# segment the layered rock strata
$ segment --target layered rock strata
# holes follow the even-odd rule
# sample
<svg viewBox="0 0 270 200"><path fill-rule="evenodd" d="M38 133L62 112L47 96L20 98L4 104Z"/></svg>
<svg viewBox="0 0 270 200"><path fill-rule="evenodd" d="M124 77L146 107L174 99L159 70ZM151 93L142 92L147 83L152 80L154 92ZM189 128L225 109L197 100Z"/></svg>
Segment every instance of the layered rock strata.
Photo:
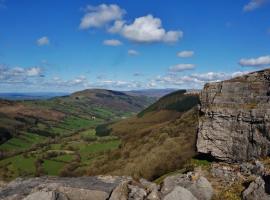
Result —
<svg viewBox="0 0 270 200"><path fill-rule="evenodd" d="M229 80L225 81L206 84L200 95L200 111L199 126L197 144L197 148L198 152L212 155L217 159L232 162L238 162L251 160L262 157L268 156L270 151L270 69L266 70L255 72Z"/></svg>

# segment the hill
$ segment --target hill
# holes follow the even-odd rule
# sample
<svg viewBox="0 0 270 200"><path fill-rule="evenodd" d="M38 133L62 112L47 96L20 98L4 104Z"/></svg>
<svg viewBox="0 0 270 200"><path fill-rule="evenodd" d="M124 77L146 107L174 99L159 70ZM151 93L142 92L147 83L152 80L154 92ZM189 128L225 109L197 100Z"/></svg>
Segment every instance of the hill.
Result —
<svg viewBox="0 0 270 200"><path fill-rule="evenodd" d="M166 173L182 167L189 159L195 155L195 150L197 123L197 105L199 100L197 95L185 94L185 90L181 90L165 96L158 101L147 108L136 116L105 126L102 128L97 127L96 133L101 135L110 134L119 137L122 142L120 147L114 150L109 152L102 157L92 162L88 171L90 175L102 174L131 175L137 177L144 177L148 179L154 179Z"/></svg>
<svg viewBox="0 0 270 200"><path fill-rule="evenodd" d="M72 167L74 171L78 168L83 169L93 157L107 149L117 148L121 141L115 137L99 137L95 135L95 126L106 123L133 115L145 108L156 99L143 96L131 96L121 92L106 90L86 90L74 93L68 96L56 97L49 99L16 101L0 100L0 178L11 179L20 176L32 176L38 174L59 175L60 173L65 176L65 168Z"/></svg>
<svg viewBox="0 0 270 200"><path fill-rule="evenodd" d="M94 121L110 121L114 119L130 115L139 111L155 100L156 99L142 96L131 96L124 93L108 90L99 90L86 90L74 93L68 96L58 97L52 98L48 100L11 101L5 100L0 100L0 118L1 122L0 127L10 130L12 135L16 135L14 128L15 129L20 132L22 130L27 130L41 135L52 136L70 132L65 125L75 123L85 123L73 128L75 129L79 129L89 125Z"/></svg>
<svg viewBox="0 0 270 200"><path fill-rule="evenodd" d="M60 92L59 93L55 92L37 92L29 93L25 92L27 93L0 93L0 97L1 99L12 100L33 100L44 99L48 99L59 96L63 96L68 95L68 93L64 93Z"/></svg>

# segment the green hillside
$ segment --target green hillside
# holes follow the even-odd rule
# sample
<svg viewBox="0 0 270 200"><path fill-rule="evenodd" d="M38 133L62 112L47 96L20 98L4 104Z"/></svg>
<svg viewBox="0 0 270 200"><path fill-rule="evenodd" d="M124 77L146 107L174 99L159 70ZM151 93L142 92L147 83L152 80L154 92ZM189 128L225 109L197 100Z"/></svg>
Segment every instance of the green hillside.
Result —
<svg viewBox="0 0 270 200"><path fill-rule="evenodd" d="M130 116L145 108L156 99L143 96L131 96L124 93L108 90L85 90L83 91L74 93L69 96L58 97L47 100L14 101L0 100L0 178L9 180L19 176L30 176L47 174L50 175L64 175L62 176L83 174L85 170L93 158L97 157L105 151L117 148L121 141L116 137L111 136L101 137L95 134L95 129L97 125L106 123Z"/></svg>
<svg viewBox="0 0 270 200"><path fill-rule="evenodd" d="M131 175L135 177L144 177L152 180L162 175L183 167L189 159L195 155L195 146L197 126L198 121L197 104L199 100L198 95L185 94L185 91L177 91L166 96L150 106L136 116L105 126L104 124L102 128L97 128L97 134L109 133L120 138L122 142L118 149L113 150L93 161L88 170L88 175L104 174L127 175Z"/></svg>

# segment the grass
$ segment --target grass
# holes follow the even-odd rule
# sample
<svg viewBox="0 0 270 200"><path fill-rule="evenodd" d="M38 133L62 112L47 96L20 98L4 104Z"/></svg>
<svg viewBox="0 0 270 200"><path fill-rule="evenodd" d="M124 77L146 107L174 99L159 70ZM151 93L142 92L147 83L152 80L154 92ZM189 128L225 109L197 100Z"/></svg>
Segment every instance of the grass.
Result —
<svg viewBox="0 0 270 200"><path fill-rule="evenodd" d="M155 112L149 112L141 117L136 117L119 122L110 126L112 129L111 133L121 138L121 147L108 152L102 157L91 162L88 171L88 175L108 174L117 175L128 175L136 178L143 177L149 180L154 180L167 173L183 168L187 160L191 159L196 153L195 145L196 144L197 118L198 114L195 108L183 113L173 111L163 110Z"/></svg>
<svg viewBox="0 0 270 200"><path fill-rule="evenodd" d="M60 162L69 162L75 157L73 155L69 154L64 154L66 155L62 155L55 158L53 160Z"/></svg>
<svg viewBox="0 0 270 200"><path fill-rule="evenodd" d="M44 161L43 165L42 165L46 173L46 174L55 176L59 175L59 173L62 167L63 168L65 164L66 163L52 160L44 160Z"/></svg>
<svg viewBox="0 0 270 200"><path fill-rule="evenodd" d="M19 177L17 176L31 175L33 176L35 171L34 162L35 162L35 158L33 157L25 158L21 155L16 156L12 157L0 161L0 169L2 170L3 167L6 166L8 167L9 172L6 173L12 174L11 177L12 178Z"/></svg>
<svg viewBox="0 0 270 200"><path fill-rule="evenodd" d="M23 150L31 147L32 145L43 142L46 137L31 133L25 133L17 137L11 139L4 143L5 144L0 145L0 150L9 151L19 150Z"/></svg>

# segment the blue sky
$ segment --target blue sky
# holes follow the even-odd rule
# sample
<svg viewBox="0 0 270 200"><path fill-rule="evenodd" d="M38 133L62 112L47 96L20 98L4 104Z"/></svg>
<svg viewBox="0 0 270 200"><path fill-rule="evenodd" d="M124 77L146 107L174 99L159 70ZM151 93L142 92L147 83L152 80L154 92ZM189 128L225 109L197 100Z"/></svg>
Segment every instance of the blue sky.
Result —
<svg viewBox="0 0 270 200"><path fill-rule="evenodd" d="M59 91L70 92L87 88L105 88L119 90L126 90L152 88L201 88L206 82L223 80L252 71L270 67L270 2L266 0L202 0L178 0L162 1L138 0L134 1L128 0L108 1L88 0L0 0L0 92L16 92Z"/></svg>

